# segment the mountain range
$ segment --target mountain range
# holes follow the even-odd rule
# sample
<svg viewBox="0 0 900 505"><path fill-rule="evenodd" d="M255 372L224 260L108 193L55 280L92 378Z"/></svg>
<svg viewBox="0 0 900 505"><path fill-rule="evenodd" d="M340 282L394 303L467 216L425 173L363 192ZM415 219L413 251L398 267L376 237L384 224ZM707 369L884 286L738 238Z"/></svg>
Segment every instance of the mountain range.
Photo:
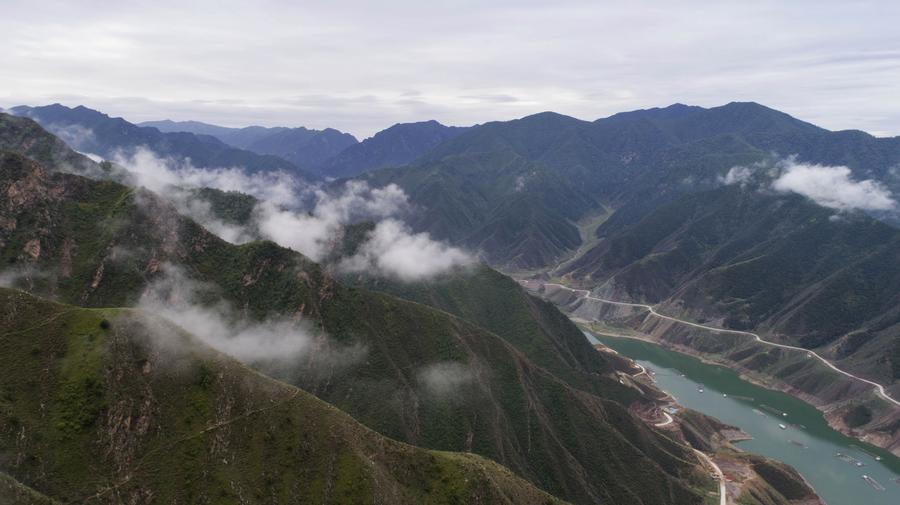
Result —
<svg viewBox="0 0 900 505"><path fill-rule="evenodd" d="M290 327L301 317L317 351L286 364L255 363L281 382L296 385L341 409L380 434L429 449L472 452L492 458L542 490L575 503L701 503L706 479L689 447L648 427L627 408L634 403L654 404L653 394L618 383L615 368L628 365L594 352L575 327L552 306L525 294L515 282L485 267L454 284L429 286L430 295L410 293L408 299L335 280L327 271L299 254L266 241L232 246L181 215L163 199L147 191L42 168L32 160L8 152L0 161L0 192L11 196L2 209L2 260L13 286L59 302L99 309L82 313L107 319L114 330L126 324L111 316L129 313L115 307L140 306L148 289L161 283L199 287L192 310L210 310L223 304L237 308L222 316L235 325L266 325L277 319ZM110 480L137 472L156 448L179 444L177 437L229 419L230 412L256 412L265 398L239 390L223 398L191 389L183 401L199 402L198 407L165 409L151 398L182 401L141 383L144 368L161 366L144 347L129 351L139 365L108 375L104 364L133 339L146 340L140 325L122 342L95 333L109 329L88 316L89 322L42 335L72 340L72 350L53 355L63 375L54 375L47 394L61 399L60 424L43 425L31 410L16 416L29 433L46 433L50 440L73 438L72 444L16 451L12 437L4 447L7 454L21 454L23 463L3 467L18 483L58 499L101 491L108 483L92 484L78 476L83 466L73 459L68 471L42 475L39 462L66 454L88 455L73 444L108 436L125 444L96 460ZM407 471L396 486L377 486L378 491L407 496L454 492L463 497L495 492L481 485L471 488L435 469L438 485ZM10 298L43 307L33 313L10 301L11 332L25 334L44 318L81 317L76 310L11 293ZM161 487L160 481L135 480L133 493L156 493L168 496L205 496L216 485ZM187 367L199 388L211 380L217 396L220 381L242 380L221 370L214 357ZM198 435L212 446L186 446L183 465L198 465L231 443L256 443ZM142 390L155 417L140 413L143 404L132 399L121 405L118 377ZM502 319L480 309L486 300L501 292L509 302ZM284 466L330 464L324 453L309 449L304 460L272 460ZM274 436L263 444L234 451L290 451L294 443ZM352 501L367 488L346 490L336 483L346 474L326 472L323 478ZM542 495L511 475L503 484L524 497ZM173 424L185 431L162 430L171 440L128 430ZM26 368L5 378L4 391L22 391L20 381L31 372ZM349 442L348 452L372 457L370 450L350 448L379 441L373 434L368 440ZM275 468L243 473L238 465L236 472L278 480ZM453 476L479 471L463 459ZM268 481L242 481L250 493ZM306 422L271 419L273 427ZM221 496L229 502L241 491L231 488ZM76 365L85 351L98 360ZM373 479L389 478L375 465ZM460 289L470 289L480 296L462 297ZM113 454L126 454L127 461L111 459ZM9 398L17 410L22 406L16 396ZM352 458L340 467L354 469Z"/></svg>
<svg viewBox="0 0 900 505"><path fill-rule="evenodd" d="M231 418L208 407L233 404L241 412L259 412L261 400L244 395L261 387L326 410L312 410L310 423L338 423L331 441L355 455L343 467L382 487L346 488L344 472L322 472L326 491L310 496L335 501L335 488L350 502L375 488L413 502L432 492L464 502L503 495L515 503L549 499L543 492L573 503L703 503L709 480L686 441L648 426L636 413L658 406L658 392L622 378L631 365L611 354L595 352L569 318L500 272L565 282L617 300L650 303L678 317L760 332L770 338L812 349L896 393L900 377L900 238L894 197L900 188L900 138L876 138L861 132L832 132L752 102L708 108L681 105L623 113L589 122L550 112L465 128L450 128L433 121L395 125L361 142L337 131L254 127L233 129L193 122L138 126L83 108L18 108L0 118L0 194L9 195L0 212L0 255L8 285L29 292L3 290L5 303L25 320L7 319L10 330L27 336L42 319L72 321L46 334L69 351L22 361L24 347L9 355L24 371L6 376L2 391L17 391L42 358L56 371L44 394L65 399L55 428L14 397L15 417L43 437L98 437L116 438L121 419L140 427L140 405L110 402L136 387L158 396L154 351L143 344L156 326L191 343L193 390L172 402L200 402L186 420L154 403L155 423L180 423L184 433ZM123 167L93 162L65 146L96 154L146 146L161 155L196 161L194 151L212 168L233 155L247 171L288 171L306 179L329 178L317 186L327 194L349 182L402 190L413 210L405 216L412 231L476 252L485 263L423 282L400 281L369 271L341 272L337 265L375 231L372 222L350 225L321 264L269 241L229 244L186 216L163 195L129 187L128 179L103 177ZM197 343L210 341L136 311L162 285L164 300L183 300L188 285L191 311L223 310L228 324L255 328L275 322L308 336L314 351L286 365L270 358L248 360L264 377ZM54 480L30 463L2 468L18 487L58 499L104 488L79 486L77 469ZM256 201L248 196L200 187L190 195L226 222L252 221ZM189 500L225 486L167 488L153 479L136 481L129 493L161 493ZM244 442L226 433L220 442L204 435L184 460L192 465ZM119 353L121 337L137 363L152 362L146 378L139 366L122 370L127 385L100 370ZM274 431L240 450L270 454L297 446ZM37 440L20 453L8 433L3 452L41 461L59 457ZM322 454L346 450L310 447L302 460L273 459L266 464L335 466ZM98 456L110 481L136 471L136 459L119 462ZM797 178L822 176L853 191L827 195ZM265 426L299 423L288 406L277 414L263 414ZM135 454L175 441L138 441L116 453ZM428 461L414 471L384 468L389 460L409 464ZM258 492L266 485L243 476L238 487ZM230 394L222 389L236 375L245 389ZM268 467L254 473L279 481L279 469ZM365 466L373 446L385 448ZM231 475L216 463L216 480ZM60 135L62 142L28 117Z"/></svg>
<svg viewBox="0 0 900 505"><path fill-rule="evenodd" d="M152 127L167 133L183 132L212 136L230 146L262 155L273 155L288 161L300 168L311 173L318 173L322 164L347 148L358 143L357 139L351 135L331 128L323 130L312 130L302 127L296 128L251 126L243 128L229 128L193 121L177 122L165 120L144 122L138 125L144 127Z"/></svg>

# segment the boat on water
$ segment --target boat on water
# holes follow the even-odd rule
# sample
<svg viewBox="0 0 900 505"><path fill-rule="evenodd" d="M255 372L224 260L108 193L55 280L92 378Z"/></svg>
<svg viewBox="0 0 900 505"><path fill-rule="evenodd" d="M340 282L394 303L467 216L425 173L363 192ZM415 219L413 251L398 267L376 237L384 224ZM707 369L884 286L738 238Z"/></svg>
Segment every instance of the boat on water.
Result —
<svg viewBox="0 0 900 505"><path fill-rule="evenodd" d="M765 413L759 410L754 408L753 411L756 414L760 416L765 416Z"/></svg>
<svg viewBox="0 0 900 505"><path fill-rule="evenodd" d="M808 446L805 444L801 442L795 440L789 439L788 442L794 445L804 449L808 449Z"/></svg>
<svg viewBox="0 0 900 505"><path fill-rule="evenodd" d="M704 393L705 390L703 385L701 384L700 383L697 387L697 391L700 393Z"/></svg>
<svg viewBox="0 0 900 505"><path fill-rule="evenodd" d="M885 488L873 478L867 475L862 475L863 480L864 480L872 487L877 490L881 491L885 491Z"/></svg>
<svg viewBox="0 0 900 505"><path fill-rule="evenodd" d="M784 424L780 424L778 425L780 429L785 430L787 429L787 426Z"/></svg>

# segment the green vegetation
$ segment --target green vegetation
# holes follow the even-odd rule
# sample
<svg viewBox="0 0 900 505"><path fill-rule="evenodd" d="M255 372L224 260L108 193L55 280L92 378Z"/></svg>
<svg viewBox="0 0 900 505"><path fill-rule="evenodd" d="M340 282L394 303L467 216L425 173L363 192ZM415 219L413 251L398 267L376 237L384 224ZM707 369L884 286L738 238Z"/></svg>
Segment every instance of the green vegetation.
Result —
<svg viewBox="0 0 900 505"><path fill-rule="evenodd" d="M106 502L108 497L126 501L150 499L167 503L239 503L254 502L301 503L401 503L456 504L510 500L516 503L561 504L496 464L473 455L424 451L377 435L338 410L304 392L261 376L231 359L212 351L171 325L138 312L79 309L46 302L17 291L0 289L2 314L16 314L0 321L0 389L14 393L0 408L0 449L8 475L0 479L0 486L15 490L15 503L47 503L38 493L66 502ZM69 418L78 406L76 423L60 426L53 420ZM69 385L92 383L88 397ZM114 321L108 331L98 327L103 318Z"/></svg>
<svg viewBox="0 0 900 505"><path fill-rule="evenodd" d="M688 449L646 427L618 402L643 400L608 377L610 366L586 346L575 328L550 305L527 296L513 282L486 268L474 278L460 278L435 291L441 310L362 288L343 286L305 257L266 241L237 246L226 243L184 218L153 194L64 174L46 174L29 161L10 155L2 159L0 191L26 180L32 187L24 201L2 209L2 218L16 221L15 229L0 230L3 258L22 272L33 271L49 274L24 278L19 286L68 302L91 307L133 306L146 286L175 264L187 280L203 286L198 303L227 303L249 319L300 317L311 323L315 335L332 343L335 350L362 349L363 353L348 364L325 352L277 372L277 377L314 393L383 435L432 449L473 452L494 459L547 492L576 503L699 503L696 487L707 484ZM66 398L54 418L71 444L79 443L79 434L97 428L95 417L115 407L116 399L96 393L108 387L109 376L71 375L58 393ZM219 376L198 365L188 380L193 385L184 396L173 431L197 432L223 403L209 400ZM462 367L465 375L461 390L442 395L429 391L421 376L428 367L450 362ZM201 475L202 438L190 438L178 447L182 458L171 465L184 476ZM119 320L101 315L84 327L100 335L100 320L110 320L110 332L122 331ZM91 340L79 344L82 367L93 358ZM484 310L495 296L506 300L501 313ZM37 237L40 252L33 256L26 245ZM465 300L465 290L472 289L475 302ZM81 417L70 412L76 408L84 409ZM273 482L283 482L277 471Z"/></svg>

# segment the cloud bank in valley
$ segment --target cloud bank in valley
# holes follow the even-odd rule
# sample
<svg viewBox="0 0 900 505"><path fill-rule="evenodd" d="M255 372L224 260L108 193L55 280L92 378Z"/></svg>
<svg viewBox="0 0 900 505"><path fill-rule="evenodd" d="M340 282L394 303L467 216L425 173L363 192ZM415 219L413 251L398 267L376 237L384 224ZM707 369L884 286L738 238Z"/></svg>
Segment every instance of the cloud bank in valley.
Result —
<svg viewBox="0 0 900 505"><path fill-rule="evenodd" d="M239 244L256 239L267 239L299 252L315 261L324 261L340 242L345 225L369 220L376 223L374 229L360 246L356 255L341 262L338 267L345 272L363 272L410 281L421 280L472 264L475 260L468 252L433 239L427 233L413 233L399 218L410 206L406 193L396 184L373 188L363 181L349 181L337 190L329 191L305 184L285 172L268 172L249 174L237 168L200 169L187 162L160 158L148 149L139 149L130 154L118 156L114 161L133 174L135 184L151 190L172 201L181 213L191 218L226 241ZM258 200L247 223L227 222L215 215L209 203L190 190L203 187L249 194Z"/></svg>

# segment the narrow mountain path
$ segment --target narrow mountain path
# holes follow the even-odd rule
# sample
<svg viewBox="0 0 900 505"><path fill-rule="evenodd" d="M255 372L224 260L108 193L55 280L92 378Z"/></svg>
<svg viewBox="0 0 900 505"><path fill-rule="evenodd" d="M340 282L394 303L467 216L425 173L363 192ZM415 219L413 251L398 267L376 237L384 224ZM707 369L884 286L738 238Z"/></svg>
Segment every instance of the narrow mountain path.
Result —
<svg viewBox="0 0 900 505"><path fill-rule="evenodd" d="M887 394L883 385L847 372L839 368L820 355L810 350L804 348L768 341L762 338L757 333L719 328L686 321L659 313L650 305L609 300L592 296L589 290L574 289L558 283L544 283L544 285L557 287L577 293L584 293L584 298L608 304L640 308L659 318L694 327L716 332L750 336L760 343L776 347L804 352L816 358L833 370L848 377L861 381L875 387L877 394L889 402L900 407L900 402Z"/></svg>
<svg viewBox="0 0 900 505"><path fill-rule="evenodd" d="M727 505L727 498L724 474L716 463L708 456L704 453L696 449L693 449L700 459L707 463L713 470L719 483L720 505Z"/></svg>

